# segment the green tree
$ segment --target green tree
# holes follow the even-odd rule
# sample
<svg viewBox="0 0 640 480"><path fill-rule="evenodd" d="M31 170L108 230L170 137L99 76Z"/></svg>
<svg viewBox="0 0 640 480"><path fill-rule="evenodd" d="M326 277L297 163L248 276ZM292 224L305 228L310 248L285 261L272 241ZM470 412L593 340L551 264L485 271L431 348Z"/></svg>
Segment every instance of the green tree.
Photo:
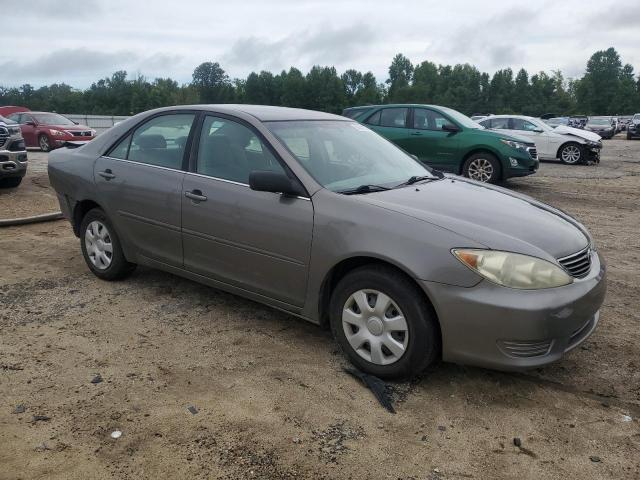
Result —
<svg viewBox="0 0 640 480"><path fill-rule="evenodd" d="M198 90L200 103L227 103L233 100L233 88L228 76L221 67L218 62L205 62L196 67L192 76L193 80L192 85Z"/></svg>
<svg viewBox="0 0 640 480"><path fill-rule="evenodd" d="M399 93L401 90L405 90L409 87L412 77L414 68L410 60L402 54L398 53L393 59L389 69L389 78L386 82L389 86L388 96L390 101L393 102L399 101L396 97L400 98L404 95Z"/></svg>

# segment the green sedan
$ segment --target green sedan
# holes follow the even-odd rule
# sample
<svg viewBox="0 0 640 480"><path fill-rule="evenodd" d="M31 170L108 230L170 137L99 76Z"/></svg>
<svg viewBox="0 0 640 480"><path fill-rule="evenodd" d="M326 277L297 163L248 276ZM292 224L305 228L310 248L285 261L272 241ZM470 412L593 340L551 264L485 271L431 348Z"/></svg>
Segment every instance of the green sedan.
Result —
<svg viewBox="0 0 640 480"><path fill-rule="evenodd" d="M539 165L535 144L526 139L494 132L488 130L461 113L446 107L427 105L406 105L402 104L355 107L344 110L343 115L358 121L391 141L426 164L439 170L455 173L482 182L497 183L512 177L526 176L536 172Z"/></svg>

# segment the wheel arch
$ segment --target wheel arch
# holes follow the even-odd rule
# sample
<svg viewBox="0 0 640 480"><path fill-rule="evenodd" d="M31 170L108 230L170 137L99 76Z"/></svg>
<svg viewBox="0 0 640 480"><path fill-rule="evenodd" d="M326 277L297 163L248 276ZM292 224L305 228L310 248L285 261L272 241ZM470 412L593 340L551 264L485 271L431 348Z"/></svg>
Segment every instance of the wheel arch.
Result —
<svg viewBox="0 0 640 480"><path fill-rule="evenodd" d="M420 285L412 275L404 268L394 263L378 257L365 255L358 255L341 260L330 269L325 276L320 286L319 301L319 313L320 325L326 328L329 324L329 308L331 296L339 281L343 278L350 272L358 268L371 265L383 266L394 270L404 276L417 287L436 321L440 337L442 336L439 320L434 304L426 291Z"/></svg>
<svg viewBox="0 0 640 480"><path fill-rule="evenodd" d="M102 208L98 203L93 200L89 199L85 199L77 202L74 206L72 216L72 225L74 233L78 238L80 235L80 226L84 217L88 211L94 208Z"/></svg>

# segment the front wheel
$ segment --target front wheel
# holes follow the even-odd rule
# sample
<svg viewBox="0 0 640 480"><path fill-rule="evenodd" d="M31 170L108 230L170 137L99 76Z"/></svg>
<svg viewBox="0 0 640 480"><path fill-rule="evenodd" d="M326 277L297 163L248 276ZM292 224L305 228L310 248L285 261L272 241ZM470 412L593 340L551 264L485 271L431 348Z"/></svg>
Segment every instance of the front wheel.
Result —
<svg viewBox="0 0 640 480"><path fill-rule="evenodd" d="M104 280L116 280L126 277L134 270L136 265L127 261L114 228L104 212L99 208L94 208L85 214L80 227L81 248L86 263L93 273L98 277Z"/></svg>
<svg viewBox="0 0 640 480"><path fill-rule="evenodd" d="M365 266L350 272L338 283L331 297L330 312L330 321L333 334L344 353L355 366L363 371L382 378L405 378L418 374L438 357L440 344L440 335L434 313L424 298L424 293L408 278L391 268L380 266Z"/></svg>
<svg viewBox="0 0 640 480"><path fill-rule="evenodd" d="M463 167L463 175L471 179L485 183L497 183L500 179L500 165L496 157L487 153L479 153L473 155L468 158Z"/></svg>
<svg viewBox="0 0 640 480"><path fill-rule="evenodd" d="M585 162L584 161L584 152L582 146L576 143L572 142L568 143L561 147L559 154L560 159L564 164L573 165Z"/></svg>
<svg viewBox="0 0 640 480"><path fill-rule="evenodd" d="M50 141L48 137L49 136L42 134L44 135L40 135L38 141L40 149L44 152L49 152L51 149Z"/></svg>

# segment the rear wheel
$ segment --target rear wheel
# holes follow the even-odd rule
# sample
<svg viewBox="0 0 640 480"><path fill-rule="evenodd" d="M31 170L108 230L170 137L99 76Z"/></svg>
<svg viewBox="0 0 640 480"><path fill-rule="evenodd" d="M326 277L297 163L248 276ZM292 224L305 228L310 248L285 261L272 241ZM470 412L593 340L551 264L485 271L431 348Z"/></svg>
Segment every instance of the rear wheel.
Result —
<svg viewBox="0 0 640 480"><path fill-rule="evenodd" d="M14 188L19 186L22 181L22 177L12 177L8 178L0 179L0 188Z"/></svg>
<svg viewBox="0 0 640 480"><path fill-rule="evenodd" d="M581 145L575 142L571 142L562 146L559 152L559 157L562 162L566 164L571 165L579 164L584 162L584 151Z"/></svg>
<svg viewBox="0 0 640 480"><path fill-rule="evenodd" d="M93 273L98 277L105 280L116 280L126 277L135 269L136 265L127 261L125 257L115 230L104 212L97 207L87 212L82 221L80 229L81 247L85 261Z"/></svg>
<svg viewBox="0 0 640 480"><path fill-rule="evenodd" d="M463 167L463 175L473 180L474 180L486 183L497 183L500 178L500 165L496 157L487 153L480 153L472 155L468 158Z"/></svg>
<svg viewBox="0 0 640 480"><path fill-rule="evenodd" d="M47 135L41 134L38 139L38 143L40 148L43 152L49 152L51 149L51 147L49 139Z"/></svg>
<svg viewBox="0 0 640 480"><path fill-rule="evenodd" d="M365 266L350 272L338 283L331 297L330 312L330 321L333 334L346 356L358 369L382 378L405 378L419 373L438 357L440 342L440 336L435 317L430 307L424 299L424 295L412 281L394 269L382 266Z"/></svg>

